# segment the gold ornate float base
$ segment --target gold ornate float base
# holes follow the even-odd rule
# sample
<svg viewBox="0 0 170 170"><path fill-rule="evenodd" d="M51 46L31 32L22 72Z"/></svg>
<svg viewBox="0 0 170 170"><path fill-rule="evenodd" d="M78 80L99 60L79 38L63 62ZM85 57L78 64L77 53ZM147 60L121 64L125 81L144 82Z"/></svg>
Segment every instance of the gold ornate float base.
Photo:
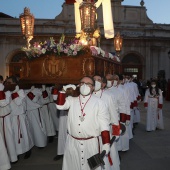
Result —
<svg viewBox="0 0 170 170"><path fill-rule="evenodd" d="M120 63L108 58L105 58L101 56L92 56L91 53L87 53L79 56L55 56L54 54L41 56L37 58L31 59L32 60L26 59L23 63L22 72L20 81L25 84L25 83L34 84L66 84L70 83L77 84L82 77L85 76L93 76L96 74L103 76L109 73L111 74L116 73L120 73L121 71L121 65Z"/></svg>

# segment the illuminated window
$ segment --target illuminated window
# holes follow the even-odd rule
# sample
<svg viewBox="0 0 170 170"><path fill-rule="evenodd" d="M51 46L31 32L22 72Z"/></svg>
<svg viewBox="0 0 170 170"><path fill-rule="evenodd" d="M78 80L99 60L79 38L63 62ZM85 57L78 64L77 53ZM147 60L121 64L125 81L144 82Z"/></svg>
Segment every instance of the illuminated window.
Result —
<svg viewBox="0 0 170 170"><path fill-rule="evenodd" d="M131 73L129 72L133 73L137 73L138 72L138 68L124 68L124 72Z"/></svg>

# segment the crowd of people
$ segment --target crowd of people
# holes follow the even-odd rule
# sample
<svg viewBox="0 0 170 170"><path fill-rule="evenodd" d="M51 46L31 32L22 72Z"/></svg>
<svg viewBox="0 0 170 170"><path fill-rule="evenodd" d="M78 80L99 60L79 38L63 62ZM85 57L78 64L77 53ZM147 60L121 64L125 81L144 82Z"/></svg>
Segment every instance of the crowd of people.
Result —
<svg viewBox="0 0 170 170"><path fill-rule="evenodd" d="M97 166L96 169L116 170L120 170L120 161L119 152L125 152L129 150L129 141L133 138L135 125L140 122L140 112L137 104L141 101L141 95L138 86L133 77L126 75L107 74L105 77L98 75L92 77L84 76L77 85L69 84L64 86L60 89L54 86L50 87L43 85L39 88L33 86L29 89L20 89L14 79L15 88L13 91L3 90L10 82L8 78L5 83L2 76L0 76L0 154L0 170L6 170L11 168L11 163L16 163L19 159L19 155L24 154L24 159L28 159L31 155L31 150L34 146L40 149L46 147L48 143L53 142L54 136L58 133L57 151L54 160L57 161L63 157L63 170L82 170L80 169L90 170L88 159L105 150L104 161L105 165ZM163 102L162 91L158 88L156 80L152 80L144 95L143 101L147 114L146 131L149 132L158 129L164 129L162 111ZM125 133L122 133L122 124L126 129ZM112 145L109 143L112 138L115 139Z"/></svg>

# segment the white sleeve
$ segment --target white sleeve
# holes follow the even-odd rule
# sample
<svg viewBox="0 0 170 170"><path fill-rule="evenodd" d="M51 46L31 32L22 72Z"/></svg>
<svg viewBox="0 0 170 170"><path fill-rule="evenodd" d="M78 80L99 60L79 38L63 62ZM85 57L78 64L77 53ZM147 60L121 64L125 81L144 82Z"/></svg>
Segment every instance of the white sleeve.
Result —
<svg viewBox="0 0 170 170"><path fill-rule="evenodd" d="M110 95L109 101L109 105L108 108L109 106L110 120L111 120L110 123L113 124L118 125L119 124L119 120L118 105L116 100L113 96L111 97Z"/></svg>
<svg viewBox="0 0 170 170"><path fill-rule="evenodd" d="M106 130L107 131L111 130L110 129L109 125L110 123L110 116L107 108L105 104L101 101L100 103L99 101L99 106L98 113L99 111L98 116L98 118L100 129L101 132Z"/></svg>

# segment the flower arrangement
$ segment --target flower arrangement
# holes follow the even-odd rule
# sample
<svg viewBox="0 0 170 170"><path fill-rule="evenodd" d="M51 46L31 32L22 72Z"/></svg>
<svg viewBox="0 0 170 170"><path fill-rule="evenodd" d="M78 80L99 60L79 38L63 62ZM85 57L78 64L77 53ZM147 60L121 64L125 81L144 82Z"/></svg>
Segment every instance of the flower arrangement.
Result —
<svg viewBox="0 0 170 170"><path fill-rule="evenodd" d="M50 53L56 54L56 56L66 55L69 56L74 56L78 55L79 52L83 50L83 45L77 40L72 40L72 41L67 43L63 41L65 40L65 38L64 34L63 34L60 39L58 43L52 37L48 40L44 42L35 42L32 47L28 48L24 47L23 46L22 51L25 51L27 56L30 58L34 58L38 57L43 54L52 54Z"/></svg>
<svg viewBox="0 0 170 170"><path fill-rule="evenodd" d="M71 42L65 42L65 37L63 33L58 43L52 37L48 40L43 42L35 42L32 47L28 48L24 47L22 47L22 51L25 51L28 58L35 58L39 57L43 54L54 54L57 56L76 56L86 51L87 51L87 47L83 45L80 41L75 39L70 41ZM90 50L93 56L101 55L103 57L109 58L115 61L120 62L119 58L114 54L110 53L107 52L98 47L94 46L90 46Z"/></svg>

